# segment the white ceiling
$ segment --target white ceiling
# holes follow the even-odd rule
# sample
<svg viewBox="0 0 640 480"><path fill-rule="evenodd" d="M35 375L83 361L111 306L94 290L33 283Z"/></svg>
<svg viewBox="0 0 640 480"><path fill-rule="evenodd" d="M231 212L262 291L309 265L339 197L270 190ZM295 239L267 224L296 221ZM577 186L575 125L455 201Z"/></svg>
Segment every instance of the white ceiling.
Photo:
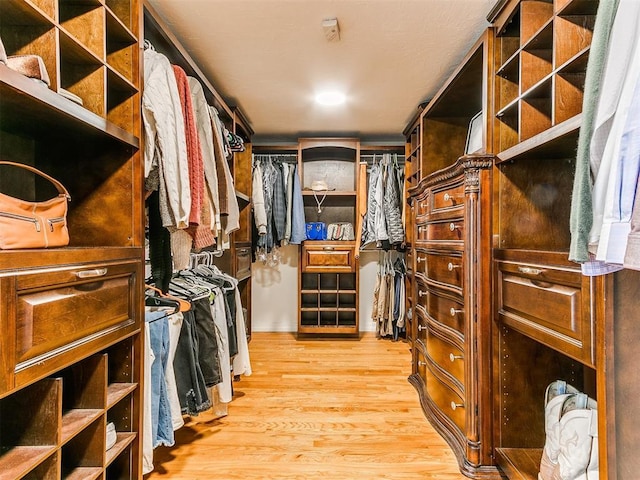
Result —
<svg viewBox="0 0 640 480"><path fill-rule="evenodd" d="M292 141L300 136L319 135L353 135L365 140L399 140L403 129L415 113L418 104L432 97L488 25L485 18L496 0L148 0L220 93L231 104L241 108L255 132L254 142ZM313 101L314 93L323 88L343 89L347 96L346 105L331 108L316 106ZM337 16L341 33L339 41L330 42L325 37L321 21Z"/></svg>

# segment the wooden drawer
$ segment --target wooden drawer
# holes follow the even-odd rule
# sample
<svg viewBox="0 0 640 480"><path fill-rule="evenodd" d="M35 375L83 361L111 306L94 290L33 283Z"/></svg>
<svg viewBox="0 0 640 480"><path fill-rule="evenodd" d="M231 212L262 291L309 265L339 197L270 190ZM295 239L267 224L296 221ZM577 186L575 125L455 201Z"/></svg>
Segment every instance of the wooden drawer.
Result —
<svg viewBox="0 0 640 480"><path fill-rule="evenodd" d="M464 238L464 222L462 218L456 218L454 219L448 219L444 221L434 222L419 227L420 232L419 235L421 240L430 241L463 242Z"/></svg>
<svg viewBox="0 0 640 480"><path fill-rule="evenodd" d="M250 244L237 244L235 248L236 255L235 256L235 260L236 264L235 269L235 277L240 280L241 280L251 275L251 263L252 257Z"/></svg>
<svg viewBox="0 0 640 480"><path fill-rule="evenodd" d="M423 262L424 266L424 275L429 280L438 283L444 288L448 287L460 292L462 295L463 279L463 267L461 254L455 254L452 252L443 252L429 251L425 252L426 260Z"/></svg>
<svg viewBox="0 0 640 480"><path fill-rule="evenodd" d="M430 210L429 205L429 195L423 195L416 200L415 205L415 211L416 223L422 223L426 222L426 218Z"/></svg>
<svg viewBox="0 0 640 480"><path fill-rule="evenodd" d="M431 288L427 289L426 304L426 312L432 319L455 330L464 336L465 332L465 326L464 307L459 298L454 295L448 295L444 292Z"/></svg>
<svg viewBox="0 0 640 480"><path fill-rule="evenodd" d="M451 212L453 216L458 215L460 210L464 207L464 202L465 198L464 193L464 184L461 182L456 184L447 186L441 189L433 189L431 196L431 204L430 213L444 213Z"/></svg>
<svg viewBox="0 0 640 480"><path fill-rule="evenodd" d="M305 242L302 251L302 270L306 272L351 272L355 270L355 260L354 256L355 250L355 246L353 242L319 242L315 243Z"/></svg>
<svg viewBox="0 0 640 480"><path fill-rule="evenodd" d="M464 375L464 354L463 350L452 342L440 331L434 328L427 328L426 342L427 354L430 360L435 363L459 382L463 389L465 384Z"/></svg>
<svg viewBox="0 0 640 480"><path fill-rule="evenodd" d="M497 261L497 307L500 320L506 324L526 335L589 365L594 366L594 357L593 334L595 326L590 313L590 278L582 276L579 269L541 263L509 261ZM545 257L541 254L541 261Z"/></svg>
<svg viewBox="0 0 640 480"><path fill-rule="evenodd" d="M428 359L425 370L426 376L426 390L428 395L442 413L452 421L461 431L465 431L465 405L463 400L458 393L456 393L452 387L440 379L438 370Z"/></svg>
<svg viewBox="0 0 640 480"><path fill-rule="evenodd" d="M3 278L2 293L14 299L14 308L7 311L2 310L2 323L10 348L10 361L6 364L8 377L13 377L15 381L6 383L8 388L19 386L46 375L81 358L107 346L139 328L139 306L141 302L138 285L142 275L137 261L115 264L97 264L39 271L35 275L26 271L16 276Z"/></svg>

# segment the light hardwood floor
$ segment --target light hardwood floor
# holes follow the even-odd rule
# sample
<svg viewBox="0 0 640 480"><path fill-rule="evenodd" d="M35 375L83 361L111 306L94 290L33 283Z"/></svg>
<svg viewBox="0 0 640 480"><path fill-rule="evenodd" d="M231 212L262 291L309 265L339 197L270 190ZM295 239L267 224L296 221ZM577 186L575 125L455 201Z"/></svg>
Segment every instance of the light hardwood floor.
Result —
<svg viewBox="0 0 640 480"><path fill-rule="evenodd" d="M234 383L234 399L228 408L228 416L217 419L207 413L185 419L187 424L176 432L176 445L170 448L160 447L154 451L155 470L145 480L265 479L274 480L311 479L335 480L414 479L460 480L467 478L460 474L454 457L447 445L424 418L416 392L407 381L410 370L410 355L407 343L375 338L375 334L366 334L357 340L323 339L297 340L292 333L254 333L250 345L253 374Z"/></svg>

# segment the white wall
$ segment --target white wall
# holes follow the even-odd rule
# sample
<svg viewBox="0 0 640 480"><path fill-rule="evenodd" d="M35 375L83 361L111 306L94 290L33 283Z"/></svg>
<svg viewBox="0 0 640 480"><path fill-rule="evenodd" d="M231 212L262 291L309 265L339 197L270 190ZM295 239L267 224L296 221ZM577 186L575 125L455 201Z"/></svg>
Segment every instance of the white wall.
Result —
<svg viewBox="0 0 640 480"><path fill-rule="evenodd" d="M252 268L252 330L258 332L297 332L298 306L298 270L299 250L298 246L289 245L281 249L282 255L282 260L279 266L274 268L266 266L261 262L253 263ZM360 331L375 331L375 326L371 320L373 292L376 278L378 252L362 252L360 258L360 277L359 296L360 318Z"/></svg>

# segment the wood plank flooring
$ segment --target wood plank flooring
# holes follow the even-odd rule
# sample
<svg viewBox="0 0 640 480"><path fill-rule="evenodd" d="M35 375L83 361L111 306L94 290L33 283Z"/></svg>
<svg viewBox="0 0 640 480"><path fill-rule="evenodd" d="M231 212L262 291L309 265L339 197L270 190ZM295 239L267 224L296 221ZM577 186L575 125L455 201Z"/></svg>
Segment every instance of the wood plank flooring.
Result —
<svg viewBox="0 0 640 480"><path fill-rule="evenodd" d="M416 392L407 380L410 370L410 355L407 343L375 338L375 334L365 334L358 340L330 339L297 340L292 333L254 333L250 345L253 374L234 383L234 401L228 405L228 416L216 419L209 413L185 418L187 424L176 432L176 446L157 448L154 453L155 471L144 478L151 480L267 479L272 480L317 479L329 480L420 479L459 480L467 478L459 473L456 461L448 446L424 418Z"/></svg>

